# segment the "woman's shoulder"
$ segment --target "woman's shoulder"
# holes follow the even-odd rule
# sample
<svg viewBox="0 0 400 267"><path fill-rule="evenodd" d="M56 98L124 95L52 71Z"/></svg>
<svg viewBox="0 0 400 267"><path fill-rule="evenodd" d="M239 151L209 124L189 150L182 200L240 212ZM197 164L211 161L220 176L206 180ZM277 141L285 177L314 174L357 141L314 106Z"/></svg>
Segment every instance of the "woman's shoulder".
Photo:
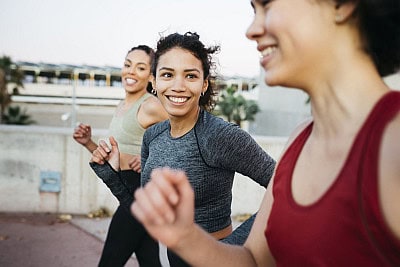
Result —
<svg viewBox="0 0 400 267"><path fill-rule="evenodd" d="M199 120L196 126L198 130L201 130L207 132L219 132L223 129L227 127L239 128L237 125L227 121L222 118L208 112L209 111L202 110L200 114Z"/></svg>
<svg viewBox="0 0 400 267"><path fill-rule="evenodd" d="M140 106L140 109L143 109L144 112L150 114L165 114L165 118L166 116L167 115L160 101L156 96L146 93L145 97L143 101Z"/></svg>
<svg viewBox="0 0 400 267"><path fill-rule="evenodd" d="M156 134L164 131L168 129L169 127L169 120L165 120L154 124L147 129L146 132L153 133L151 134Z"/></svg>
<svg viewBox="0 0 400 267"><path fill-rule="evenodd" d="M167 119L168 119L168 115L165 110L158 98L152 95L147 93L145 98L139 109L138 114L139 122L140 120L143 124L143 128L147 128L155 123L163 121Z"/></svg>
<svg viewBox="0 0 400 267"><path fill-rule="evenodd" d="M163 132L168 130L169 128L169 120L165 120L154 124L152 125L148 128L146 130L143 137L144 142L152 140Z"/></svg>

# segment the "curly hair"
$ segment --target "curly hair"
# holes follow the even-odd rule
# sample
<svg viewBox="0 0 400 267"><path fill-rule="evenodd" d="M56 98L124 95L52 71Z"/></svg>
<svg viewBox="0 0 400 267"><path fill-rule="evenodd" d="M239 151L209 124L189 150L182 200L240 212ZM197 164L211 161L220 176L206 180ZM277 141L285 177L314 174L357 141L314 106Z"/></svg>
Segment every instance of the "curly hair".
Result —
<svg viewBox="0 0 400 267"><path fill-rule="evenodd" d="M357 6L354 15L358 22L362 38L364 38L364 50L371 56L380 75L385 76L399 71L400 67L400 0L335 0L338 5L348 2L354 1Z"/></svg>
<svg viewBox="0 0 400 267"><path fill-rule="evenodd" d="M210 111L214 108L216 103L214 98L216 94L214 91L215 71L215 63L212 57L213 54L219 52L220 48L219 46L213 46L207 47L200 41L200 37L197 33L187 32L184 34L174 33L164 37L161 37L157 43L154 62L152 67L153 75L156 76L156 71L159 60L161 56L170 50L177 47L188 51L194 56L201 61L203 70L204 76L208 81L208 86L206 91L203 96L200 97L199 104L203 109Z"/></svg>

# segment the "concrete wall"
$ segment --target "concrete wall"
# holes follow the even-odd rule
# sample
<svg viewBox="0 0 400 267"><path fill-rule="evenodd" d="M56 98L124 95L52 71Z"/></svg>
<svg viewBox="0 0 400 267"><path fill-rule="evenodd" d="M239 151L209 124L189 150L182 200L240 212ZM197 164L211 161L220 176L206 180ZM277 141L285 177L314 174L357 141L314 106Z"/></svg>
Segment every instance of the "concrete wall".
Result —
<svg viewBox="0 0 400 267"><path fill-rule="evenodd" d="M289 89L281 87L267 87L264 85L259 88L259 94L258 101L261 111L257 114L254 122L250 123L249 132L256 135L277 136L281 136L288 137L298 124L310 117L310 105L306 103L307 99L307 95L301 91L296 89Z"/></svg>
<svg viewBox="0 0 400 267"><path fill-rule="evenodd" d="M0 211L35 212L50 212L82 214L92 211L101 207L106 207L113 211L118 203L102 183L91 170L88 165L90 154L85 149L75 142L71 136L73 129L35 126L7 126L1 125L0 131ZM45 192L40 192L41 172L50 172L61 173L61 189L59 193ZM94 135L101 136L102 132L94 129Z"/></svg>
<svg viewBox="0 0 400 267"><path fill-rule="evenodd" d="M102 207L108 208L112 212L117 206L117 201L102 182L92 171L88 164L90 157L88 151L74 141L72 137L72 128L33 126L14 126L0 125L0 212L50 212L61 213L84 214ZM257 210L265 190L244 176L237 175L234 187L233 214L253 212ZM61 174L60 192L44 192L40 190L43 173L48 171ZM269 138L256 136L255 138L274 158L278 157L286 140L285 138ZM94 139L104 138L107 134L107 130L93 129Z"/></svg>

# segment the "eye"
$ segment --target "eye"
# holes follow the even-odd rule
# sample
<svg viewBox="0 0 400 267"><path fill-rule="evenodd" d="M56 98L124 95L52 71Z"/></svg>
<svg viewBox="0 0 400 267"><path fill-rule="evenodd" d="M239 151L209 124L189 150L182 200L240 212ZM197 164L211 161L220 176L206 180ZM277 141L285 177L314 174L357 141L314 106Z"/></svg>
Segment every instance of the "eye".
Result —
<svg viewBox="0 0 400 267"><path fill-rule="evenodd" d="M261 5L265 6L264 7L273 1L271 0L263 0L265 1L260 1Z"/></svg>
<svg viewBox="0 0 400 267"><path fill-rule="evenodd" d="M127 68L131 67L130 66L130 64L126 63L124 63L124 67Z"/></svg>
<svg viewBox="0 0 400 267"><path fill-rule="evenodd" d="M257 9L261 8L268 9L269 7L269 6L273 0L255 0L251 2L251 4L254 14L258 13L257 12Z"/></svg>
<svg viewBox="0 0 400 267"><path fill-rule="evenodd" d="M194 79L198 77L196 74L190 73L189 74L188 73L186 77L190 79Z"/></svg>
<svg viewBox="0 0 400 267"><path fill-rule="evenodd" d="M138 70L141 71L145 71L147 69L144 67L138 67Z"/></svg>
<svg viewBox="0 0 400 267"><path fill-rule="evenodd" d="M160 74L160 77L167 78L171 78L172 77L172 73L168 72L164 72Z"/></svg>

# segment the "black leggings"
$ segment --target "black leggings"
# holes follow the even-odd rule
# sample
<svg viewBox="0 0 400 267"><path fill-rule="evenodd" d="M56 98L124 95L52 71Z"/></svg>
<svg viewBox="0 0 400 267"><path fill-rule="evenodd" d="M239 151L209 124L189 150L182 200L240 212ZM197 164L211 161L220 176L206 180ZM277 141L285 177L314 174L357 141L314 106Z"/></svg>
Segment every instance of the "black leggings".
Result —
<svg viewBox="0 0 400 267"><path fill-rule="evenodd" d="M128 210L120 205L115 212L112 218L108 231L107 236L99 264L100 267L107 266L124 266L134 252L141 267L156 267L161 266L158 255L159 254L158 243L150 237L143 226L132 216ZM129 188L132 194L140 185L140 174L129 170L127 171L121 171L120 176L125 185Z"/></svg>

